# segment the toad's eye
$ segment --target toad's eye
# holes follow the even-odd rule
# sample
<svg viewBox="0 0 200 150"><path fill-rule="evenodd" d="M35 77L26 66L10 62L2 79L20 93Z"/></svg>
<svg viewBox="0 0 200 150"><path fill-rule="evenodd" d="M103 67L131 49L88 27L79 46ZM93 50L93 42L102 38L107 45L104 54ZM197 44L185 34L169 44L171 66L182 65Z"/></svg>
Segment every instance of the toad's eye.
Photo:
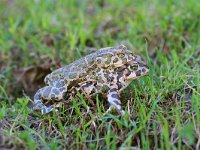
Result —
<svg viewBox="0 0 200 150"><path fill-rule="evenodd" d="M118 54L119 59L120 58L122 58L126 55L122 53Z"/></svg>
<svg viewBox="0 0 200 150"><path fill-rule="evenodd" d="M132 65L131 64L130 69L135 71L136 70L138 69L138 65L134 64L136 65Z"/></svg>

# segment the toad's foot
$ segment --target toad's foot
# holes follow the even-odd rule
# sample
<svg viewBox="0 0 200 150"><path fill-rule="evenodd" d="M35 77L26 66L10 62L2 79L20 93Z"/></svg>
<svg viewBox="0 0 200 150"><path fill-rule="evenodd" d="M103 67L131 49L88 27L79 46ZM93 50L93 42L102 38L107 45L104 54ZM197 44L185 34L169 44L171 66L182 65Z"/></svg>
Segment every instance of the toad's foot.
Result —
<svg viewBox="0 0 200 150"><path fill-rule="evenodd" d="M36 103L35 104L32 109L35 110L41 110L42 115L43 114L46 114L52 112L54 108L53 106L48 107L43 104L43 103L39 101ZM55 110L56 114L58 114L58 110L56 108Z"/></svg>
<svg viewBox="0 0 200 150"><path fill-rule="evenodd" d="M107 110L105 114L104 115L109 113L111 111L116 108L115 106L111 105ZM118 111L120 112L121 116L124 116L126 112L123 110Z"/></svg>

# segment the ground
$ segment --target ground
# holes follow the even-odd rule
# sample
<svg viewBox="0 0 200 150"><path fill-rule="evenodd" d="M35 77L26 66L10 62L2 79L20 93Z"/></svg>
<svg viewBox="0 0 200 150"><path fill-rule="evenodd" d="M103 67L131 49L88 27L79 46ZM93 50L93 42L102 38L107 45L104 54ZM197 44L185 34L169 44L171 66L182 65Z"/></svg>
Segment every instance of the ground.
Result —
<svg viewBox="0 0 200 150"><path fill-rule="evenodd" d="M84 1L72 0L61 1L51 0L0 0L0 7L0 148L31 149L115 149L200 149L200 143L200 21L200 3L196 0L165 0L144 1L134 0L117 1L113 0ZM66 107L62 107L60 115L53 114L43 115L30 109L33 104L30 99L36 90L44 85L43 80L44 76L53 70L71 62L99 48L117 45L124 44L131 50L140 55L148 64L150 68L150 75L135 81L122 93L122 101L123 109L130 113L122 117L115 112L104 115L108 103L96 96L95 105L90 108L91 112L87 113L87 99L82 98L67 102Z"/></svg>

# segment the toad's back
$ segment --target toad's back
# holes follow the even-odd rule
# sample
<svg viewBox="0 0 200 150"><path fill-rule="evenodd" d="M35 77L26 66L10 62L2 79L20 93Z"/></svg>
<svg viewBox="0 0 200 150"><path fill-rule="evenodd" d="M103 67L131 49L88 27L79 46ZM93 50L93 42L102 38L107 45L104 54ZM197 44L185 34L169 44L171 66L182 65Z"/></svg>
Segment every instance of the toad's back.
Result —
<svg viewBox="0 0 200 150"><path fill-rule="evenodd" d="M63 79L69 83L70 81L78 79L85 76L88 72L89 71L97 67L99 68L111 66L112 65L111 61L111 57L115 55L121 54L125 54L125 51L128 51L122 48L124 47L117 46L119 47L109 47L101 49L78 60L77 60L70 64L58 69L54 71L50 74L45 77L45 83L51 85L55 82L61 79ZM107 64L106 62L107 60Z"/></svg>

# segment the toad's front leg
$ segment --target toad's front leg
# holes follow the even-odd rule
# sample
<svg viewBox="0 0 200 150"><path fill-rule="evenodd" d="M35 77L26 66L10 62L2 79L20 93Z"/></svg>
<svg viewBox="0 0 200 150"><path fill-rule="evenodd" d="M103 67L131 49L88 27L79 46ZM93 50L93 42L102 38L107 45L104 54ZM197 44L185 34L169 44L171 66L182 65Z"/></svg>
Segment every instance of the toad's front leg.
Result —
<svg viewBox="0 0 200 150"><path fill-rule="evenodd" d="M109 90L107 95L107 99L110 105L110 106L106 112L112 111L111 110L113 107L117 109L121 114L123 116L125 113L126 112L122 109L120 100L119 99L120 95L119 97L119 91L115 88L113 88Z"/></svg>
<svg viewBox="0 0 200 150"><path fill-rule="evenodd" d="M57 107L57 105L45 106L43 102L44 100L48 102L53 101L55 101L52 103L56 103L55 104L63 99L63 93L67 90L64 87L59 89L59 88L51 86L46 86L41 89L39 89L36 93L34 97L34 101L35 105L34 104L33 110L41 110L41 113L44 114L51 112L54 108L55 107ZM56 112L58 111L56 108Z"/></svg>
<svg viewBox="0 0 200 150"><path fill-rule="evenodd" d="M40 110L42 114L45 114L51 112L53 110L53 106L48 107L43 104L43 99L46 98L46 99L48 98L44 96L44 91L48 92L49 90L50 92L50 88L49 87L45 87L43 88L38 90L34 96L34 103L35 103L33 107L33 110Z"/></svg>

